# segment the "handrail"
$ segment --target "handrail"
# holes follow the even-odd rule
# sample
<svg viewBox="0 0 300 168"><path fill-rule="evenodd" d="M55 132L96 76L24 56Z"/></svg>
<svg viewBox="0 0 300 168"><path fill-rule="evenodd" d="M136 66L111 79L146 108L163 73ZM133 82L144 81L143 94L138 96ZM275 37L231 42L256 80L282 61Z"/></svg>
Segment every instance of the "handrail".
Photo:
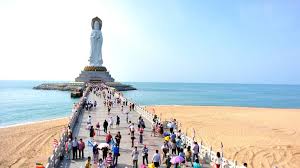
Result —
<svg viewBox="0 0 300 168"><path fill-rule="evenodd" d="M52 155L48 158L48 162L46 166L46 168L54 168L58 165L60 161L60 157L64 155L65 149L65 142L67 141L68 137L67 129L65 129L61 134L59 142L57 146L53 151ZM85 104L85 100L84 98L88 96L90 89L90 87L87 87L82 97L77 104L78 106L75 107L75 111L76 110L73 114L72 112L68 124L73 132L75 125L79 117L82 113L84 102Z"/></svg>

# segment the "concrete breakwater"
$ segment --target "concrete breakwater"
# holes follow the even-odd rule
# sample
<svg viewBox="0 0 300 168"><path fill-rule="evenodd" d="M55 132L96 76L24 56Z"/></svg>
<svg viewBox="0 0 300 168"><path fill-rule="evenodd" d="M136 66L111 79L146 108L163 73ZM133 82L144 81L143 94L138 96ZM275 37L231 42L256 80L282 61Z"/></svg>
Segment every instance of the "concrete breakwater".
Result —
<svg viewBox="0 0 300 168"><path fill-rule="evenodd" d="M85 87L85 83L81 82L70 82L68 83L44 83L37 86L33 87L33 89L44 90L52 90L69 91L75 91L76 89ZM123 84L119 82L107 82L106 85L114 88L118 91L124 91L137 90L133 86L125 84Z"/></svg>

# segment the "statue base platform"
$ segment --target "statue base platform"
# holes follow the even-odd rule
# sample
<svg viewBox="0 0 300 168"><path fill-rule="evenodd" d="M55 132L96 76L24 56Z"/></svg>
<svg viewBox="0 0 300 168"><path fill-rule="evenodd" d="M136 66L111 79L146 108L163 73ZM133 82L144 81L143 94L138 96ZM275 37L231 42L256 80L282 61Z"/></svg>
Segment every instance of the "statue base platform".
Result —
<svg viewBox="0 0 300 168"><path fill-rule="evenodd" d="M86 66L83 71L81 71L80 75L76 78L75 79L76 82L114 82L114 78L112 78L110 74L105 67L101 66L102 67L90 66Z"/></svg>

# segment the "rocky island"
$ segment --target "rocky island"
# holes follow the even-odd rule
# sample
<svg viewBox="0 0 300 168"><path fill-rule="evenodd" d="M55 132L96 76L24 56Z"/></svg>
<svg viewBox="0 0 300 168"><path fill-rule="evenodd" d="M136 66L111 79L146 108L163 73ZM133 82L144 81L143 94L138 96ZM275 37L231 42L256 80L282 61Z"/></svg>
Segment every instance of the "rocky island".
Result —
<svg viewBox="0 0 300 168"><path fill-rule="evenodd" d="M74 91L78 89L82 88L86 85L85 84L84 82L70 82L68 83L44 83L34 87L33 89L44 90L52 90L69 91ZM106 82L105 84L109 86L114 88L119 91L124 91L137 90L133 86L125 84L123 84L119 82Z"/></svg>

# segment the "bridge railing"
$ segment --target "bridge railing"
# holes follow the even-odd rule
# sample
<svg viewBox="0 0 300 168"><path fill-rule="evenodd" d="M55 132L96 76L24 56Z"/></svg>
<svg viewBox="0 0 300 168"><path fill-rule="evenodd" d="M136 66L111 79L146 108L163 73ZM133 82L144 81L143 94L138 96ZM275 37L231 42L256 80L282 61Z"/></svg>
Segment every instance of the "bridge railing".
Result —
<svg viewBox="0 0 300 168"><path fill-rule="evenodd" d="M59 140L57 147L54 149L52 154L48 159L48 164L47 162L46 168L53 168L57 167L60 161L61 161L61 157L65 156L64 155L65 149L65 143L68 139L68 133L66 128L62 133ZM84 98L88 96L89 92L89 86L85 91L82 97L77 104L78 105L76 108L74 113L71 113L70 119L68 124L70 127L73 132L76 123L79 117L82 113L83 107L85 101Z"/></svg>

